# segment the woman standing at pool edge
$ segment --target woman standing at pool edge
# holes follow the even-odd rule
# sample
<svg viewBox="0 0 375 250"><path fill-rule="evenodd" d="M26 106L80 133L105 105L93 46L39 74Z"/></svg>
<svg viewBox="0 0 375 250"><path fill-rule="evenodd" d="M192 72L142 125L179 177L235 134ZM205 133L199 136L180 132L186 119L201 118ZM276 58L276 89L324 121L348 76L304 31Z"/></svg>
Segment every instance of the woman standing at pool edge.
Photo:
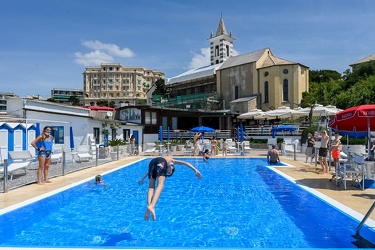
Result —
<svg viewBox="0 0 375 250"><path fill-rule="evenodd" d="M191 169L195 172L196 178L200 179L202 175L194 166L187 162L173 159L172 156L165 156L159 157L152 159L149 164L148 171L138 182L139 184L143 184L143 180L148 176L149 180L149 186L147 196L147 206L146 211L144 217L145 221L149 219L151 212L153 220L156 220L155 206L159 198L164 187L164 182L166 177L172 176L175 170L174 164L180 164L185 165ZM155 190L155 183L157 179L158 184Z"/></svg>
<svg viewBox="0 0 375 250"><path fill-rule="evenodd" d="M43 128L43 133L37 137L34 141L31 142L31 144L37 151L39 166L37 172L38 185L42 185L45 183L49 183L53 182L48 179L48 173L50 165L51 160L52 146L53 142L53 138L50 134L52 129L48 126L47 126ZM44 183L42 180L42 172L44 172ZM41 146L39 148L37 145L38 141L39 142Z"/></svg>

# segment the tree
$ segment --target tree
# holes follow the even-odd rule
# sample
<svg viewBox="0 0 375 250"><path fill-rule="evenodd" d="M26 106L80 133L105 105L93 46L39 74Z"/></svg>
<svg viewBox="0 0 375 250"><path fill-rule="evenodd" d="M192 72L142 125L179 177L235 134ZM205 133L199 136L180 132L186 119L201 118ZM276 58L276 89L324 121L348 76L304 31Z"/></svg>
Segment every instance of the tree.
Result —
<svg viewBox="0 0 375 250"><path fill-rule="evenodd" d="M154 95L158 95L165 96L166 94L165 80L160 78L155 82L156 88L156 89L153 93Z"/></svg>
<svg viewBox="0 0 375 250"><path fill-rule="evenodd" d="M76 96L70 96L69 98L69 102L70 102L72 106L79 106L80 104L80 99Z"/></svg>
<svg viewBox="0 0 375 250"><path fill-rule="evenodd" d="M57 102L55 98L49 98L45 101L52 102L56 103Z"/></svg>

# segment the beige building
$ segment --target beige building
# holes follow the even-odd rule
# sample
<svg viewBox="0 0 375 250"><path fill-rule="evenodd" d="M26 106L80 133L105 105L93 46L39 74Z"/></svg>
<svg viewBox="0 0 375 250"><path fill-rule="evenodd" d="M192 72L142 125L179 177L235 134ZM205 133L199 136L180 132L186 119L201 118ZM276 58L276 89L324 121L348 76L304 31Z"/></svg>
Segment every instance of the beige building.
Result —
<svg viewBox="0 0 375 250"><path fill-rule="evenodd" d="M215 36L211 33L209 40L210 42L211 64L197 69L193 69L174 77L170 78L166 81L166 86L170 93L174 93L177 96L189 95L201 93L211 93L221 105L216 105L217 108L228 110L238 114L247 112L252 109L257 108L261 109L265 111L282 106L297 107L302 99L302 93L309 90L309 68L301 64L280 58L273 55L269 47L241 55L233 56L233 43L234 39L231 32L228 36L222 17ZM181 97L177 99L185 99Z"/></svg>
<svg viewBox="0 0 375 250"><path fill-rule="evenodd" d="M375 54L373 54L369 56L364 58L349 65L350 66L351 66L354 71L355 67L359 66L361 64L372 61L375 61Z"/></svg>
<svg viewBox="0 0 375 250"><path fill-rule="evenodd" d="M96 102L100 100L108 100L108 102L113 104L118 107L128 105L133 105L137 104L137 100L143 100L146 104L146 93L152 85L154 83L160 78L164 79L164 73L158 70L148 69L141 67L127 67L120 64L108 63L103 63L99 66L87 67L83 75L84 105L96 105Z"/></svg>
<svg viewBox="0 0 375 250"><path fill-rule="evenodd" d="M228 58L216 71L218 93L222 95L225 102L230 104L231 111L237 113L244 113L255 108L259 108L265 111L276 108L280 106L287 106L294 108L298 106L302 98L302 93L309 90L309 68L303 65L273 56L272 51L267 48L249 53Z"/></svg>

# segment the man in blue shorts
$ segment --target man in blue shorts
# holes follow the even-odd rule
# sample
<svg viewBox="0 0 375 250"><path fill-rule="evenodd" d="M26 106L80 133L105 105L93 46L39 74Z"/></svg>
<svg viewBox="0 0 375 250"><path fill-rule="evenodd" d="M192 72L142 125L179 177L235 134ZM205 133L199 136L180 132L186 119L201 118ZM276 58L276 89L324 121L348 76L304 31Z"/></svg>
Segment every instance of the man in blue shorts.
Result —
<svg viewBox="0 0 375 250"><path fill-rule="evenodd" d="M194 166L187 162L173 159L172 156L164 156L155 158L149 163L149 167L148 171L138 182L139 184L143 184L143 180L148 176L149 180L149 185L147 197L147 206L144 218L147 221L152 213L153 220L156 220L155 206L159 198L164 187L164 182L166 177L169 177L173 175L175 169L173 164L179 164L186 165L194 171L197 178L200 179L202 175ZM155 182L157 180L158 184L155 190Z"/></svg>

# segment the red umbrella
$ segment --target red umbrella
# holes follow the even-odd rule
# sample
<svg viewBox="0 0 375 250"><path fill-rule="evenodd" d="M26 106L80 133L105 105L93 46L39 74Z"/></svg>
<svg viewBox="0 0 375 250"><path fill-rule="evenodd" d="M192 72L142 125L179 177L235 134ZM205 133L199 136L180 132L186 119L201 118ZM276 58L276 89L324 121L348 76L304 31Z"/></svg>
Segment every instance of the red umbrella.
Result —
<svg viewBox="0 0 375 250"><path fill-rule="evenodd" d="M356 133L357 132L367 132L368 142L370 144L371 131L375 131L375 104L368 104L364 105L353 107L346 109L336 114L329 122L328 126L338 131L352 132Z"/></svg>

